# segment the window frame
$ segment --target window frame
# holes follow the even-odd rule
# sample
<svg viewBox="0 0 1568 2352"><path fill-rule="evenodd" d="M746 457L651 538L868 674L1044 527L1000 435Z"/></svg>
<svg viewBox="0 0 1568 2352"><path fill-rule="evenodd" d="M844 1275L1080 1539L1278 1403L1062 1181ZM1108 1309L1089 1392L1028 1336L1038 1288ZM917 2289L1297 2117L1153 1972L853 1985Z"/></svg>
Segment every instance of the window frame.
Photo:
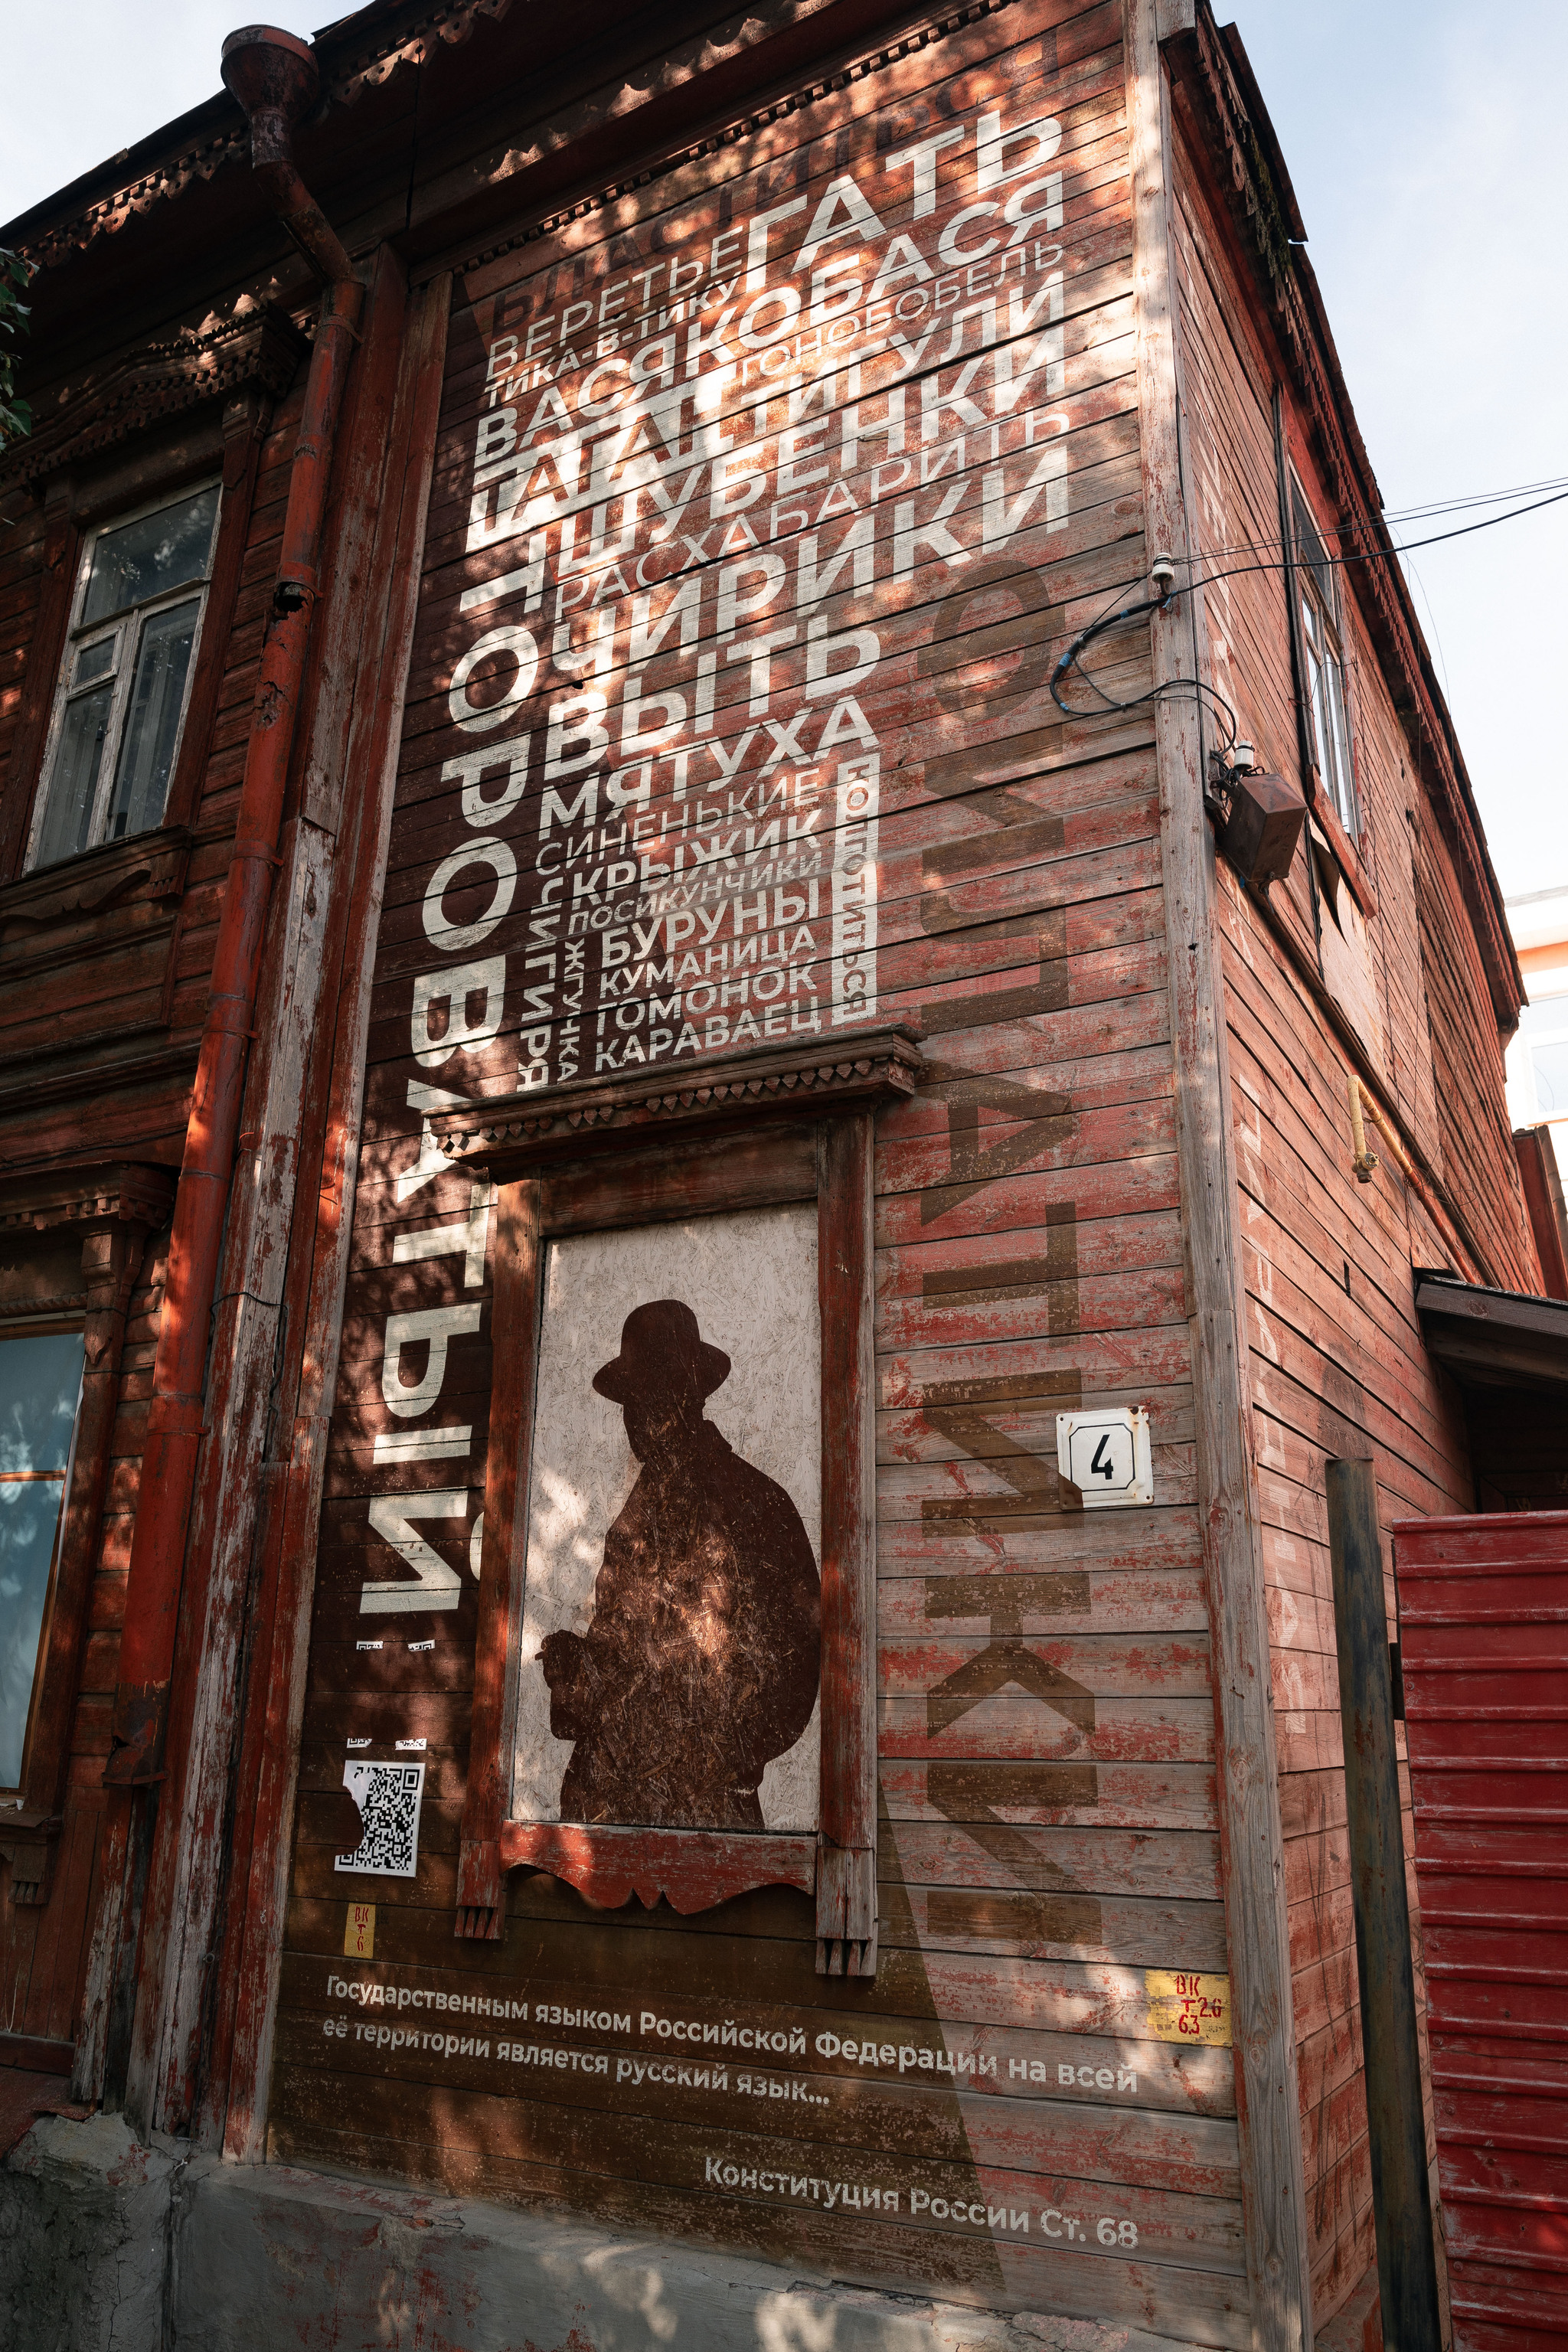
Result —
<svg viewBox="0 0 1568 2352"><path fill-rule="evenodd" d="M1355 769L1343 628L1337 580L1300 477L1291 469L1292 530L1295 542L1294 587L1300 611L1305 673L1302 683L1315 785L1352 843L1359 843L1362 828L1360 795ZM1323 709L1323 688L1331 688L1331 713Z"/></svg>
<svg viewBox="0 0 1568 2352"><path fill-rule="evenodd" d="M1517 1034L1521 1045L1524 1076L1527 1082L1534 1124L1554 1125L1568 1122L1568 1104L1557 1111L1542 1108L1535 1062L1536 1047L1568 1043L1568 991L1556 990L1531 1000L1523 1007ZM1542 1024L1543 1034L1536 1034L1525 1016L1532 1013L1543 1013L1552 1006L1561 1007L1561 1019L1551 1025Z"/></svg>
<svg viewBox="0 0 1568 2352"><path fill-rule="evenodd" d="M136 505L112 510L79 529L74 584L57 664L52 707L34 787L33 804L21 870L26 875L52 870L97 849L143 837L168 823L203 651L203 639L223 541L226 504L224 469L221 464L199 477L166 487ZM116 787L134 681L147 625L156 615L189 602L195 593L197 609L170 760L168 782L156 824L113 837L105 830ZM97 547L106 535L189 500L209 488L217 494L204 571L147 599L87 622L83 617ZM119 648L110 672L113 690L87 842L44 866L38 859L58 757L70 709L102 684L99 678L72 683L72 675L81 656L106 640Z"/></svg>
<svg viewBox="0 0 1568 2352"><path fill-rule="evenodd" d="M57 1299L6 1301L0 1326L81 1325L85 1342L82 1386L25 1742L20 1791L11 1790L0 1810L0 1856L11 1864L13 1902L25 1906L47 1904L54 1847L58 1839L79 1689L83 1645L102 1541L102 1518L121 1398L121 1364L132 1293L142 1270L149 1237L167 1225L175 1190L171 1171L162 1167L111 1163L0 1181L0 1222L47 1236L80 1238L79 1288Z"/></svg>
<svg viewBox="0 0 1568 2352"><path fill-rule="evenodd" d="M668 1075L578 1080L487 1101L476 1133L473 1108L432 1118L445 1154L498 1184L492 1324L493 1367L470 1751L461 1826L456 1934L492 1941L502 1936L507 1874L524 1866L563 1879L600 1908L665 1896L686 1916L763 1885L795 1885L816 1902L816 1974L874 1977L877 1971L876 1591L873 1168L876 1107L912 1094L922 1063L914 1032L897 1024L796 1046L706 1056ZM811 1199L816 1202L822 1319L821 1737L818 1826L815 1832L727 1832L516 1822L510 1817L544 1242L552 1238Z"/></svg>

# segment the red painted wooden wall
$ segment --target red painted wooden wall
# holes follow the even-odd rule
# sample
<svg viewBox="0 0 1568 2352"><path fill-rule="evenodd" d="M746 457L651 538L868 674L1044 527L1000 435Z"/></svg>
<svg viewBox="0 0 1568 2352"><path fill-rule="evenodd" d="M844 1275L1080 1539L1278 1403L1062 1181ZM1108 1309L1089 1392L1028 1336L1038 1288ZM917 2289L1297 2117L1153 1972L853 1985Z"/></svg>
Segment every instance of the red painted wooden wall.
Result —
<svg viewBox="0 0 1568 2352"><path fill-rule="evenodd" d="M1568 1513L1511 1513L1399 1523L1394 1534L1415 1838L1415 1864L1426 1934L1429 2035L1456 2352L1536 2352L1568 2341Z"/></svg>

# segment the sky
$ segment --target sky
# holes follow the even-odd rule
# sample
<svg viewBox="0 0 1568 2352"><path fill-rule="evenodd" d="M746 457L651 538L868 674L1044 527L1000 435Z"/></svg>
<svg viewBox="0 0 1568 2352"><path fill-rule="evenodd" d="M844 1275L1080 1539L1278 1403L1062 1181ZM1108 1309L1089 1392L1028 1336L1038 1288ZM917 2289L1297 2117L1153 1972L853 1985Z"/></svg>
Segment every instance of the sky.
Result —
<svg viewBox="0 0 1568 2352"><path fill-rule="evenodd" d="M1568 476L1568 308L1551 231L1558 215L1557 144L1568 50L1568 12L1560 0L1521 0L1495 14L1458 0L1230 0L1291 173L1346 380L1388 511ZM1509 896L1568 885L1568 751L1557 710L1565 667L1560 601L1568 572L1568 502L1414 553L1414 595L1459 733L1501 885ZM6 220L216 91L221 37L245 18L233 0L81 0L41 9L31 0L0 0L7 68L0 92L0 221ZM268 20L307 36L319 28L317 15L279 1ZM1474 519L1465 514L1394 527L1394 538L1411 541Z"/></svg>

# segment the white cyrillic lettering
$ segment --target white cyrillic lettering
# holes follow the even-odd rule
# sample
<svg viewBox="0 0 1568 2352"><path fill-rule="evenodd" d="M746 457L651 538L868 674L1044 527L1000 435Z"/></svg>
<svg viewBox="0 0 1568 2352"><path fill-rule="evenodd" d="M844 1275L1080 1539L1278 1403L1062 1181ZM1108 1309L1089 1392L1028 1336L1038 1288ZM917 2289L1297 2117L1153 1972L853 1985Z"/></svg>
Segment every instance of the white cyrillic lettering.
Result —
<svg viewBox="0 0 1568 2352"><path fill-rule="evenodd" d="M468 1489L456 1490L429 1490L395 1496L374 1497L369 1507L369 1525L415 1570L418 1581L410 1585L405 1580L366 1580L362 1583L361 1613L398 1613L458 1608L461 1595L461 1578L413 1528L415 1518L466 1518L468 1507Z"/></svg>
<svg viewBox="0 0 1568 2352"><path fill-rule="evenodd" d="M390 1411L400 1417L414 1417L426 1412L437 1400L444 1377L448 1345L451 1337L475 1333L480 1325L481 1307L476 1302L388 1317L382 1381L384 1398ZM401 1380L401 1353L404 1348L426 1342L429 1350L426 1370L416 1386L407 1386Z"/></svg>
<svg viewBox="0 0 1568 2352"><path fill-rule="evenodd" d="M412 1045L416 1059L427 1067L438 1066L458 1050L472 1052L492 1040L499 1031L504 1007L505 958L498 957L416 977L414 983L412 1019ZM437 1004L447 1007L446 1033L437 1038L433 1033L431 1016ZM476 996L481 1000L481 1009L476 1020L468 1020L468 1005Z"/></svg>
<svg viewBox="0 0 1568 2352"><path fill-rule="evenodd" d="M462 812L466 823L477 825L498 824L520 803L525 788L531 737L526 732L477 753L456 756L442 766L441 782L462 784ZM483 778L502 767L507 771L506 782L493 800L486 800L482 789Z"/></svg>
<svg viewBox="0 0 1568 2352"><path fill-rule="evenodd" d="M423 908L424 929L432 945L439 951L456 954L479 946L489 936L510 909L517 882L516 856L509 845L498 836L489 836L464 845L443 859L434 871L425 895ZM446 919L443 904L446 892L467 869L477 867L488 868L493 877L492 899L483 914L471 921L455 924Z"/></svg>
<svg viewBox="0 0 1568 2352"><path fill-rule="evenodd" d="M449 714L454 723L469 732L485 731L500 724L521 705L531 693L538 670L538 646L531 631L520 625L489 632L468 649L456 667L448 692ZM466 688L475 668L483 661L495 656L511 656L517 667L510 688L498 701L482 707L472 704Z"/></svg>
<svg viewBox="0 0 1568 2352"><path fill-rule="evenodd" d="M977 127L976 186L982 194L1034 171L1056 154L1061 143L1062 128L1056 117L1040 116L1004 132L1000 112L989 112L980 115ZM1009 152L1018 140L1033 140L1032 151L1021 159L1009 160Z"/></svg>
<svg viewBox="0 0 1568 2352"><path fill-rule="evenodd" d="M935 209L937 195L937 159L943 150L963 142L967 132L961 127L954 127L885 157L883 168L889 172L912 166L913 217L917 220L930 215ZM982 117L982 122L1000 121L997 117Z"/></svg>

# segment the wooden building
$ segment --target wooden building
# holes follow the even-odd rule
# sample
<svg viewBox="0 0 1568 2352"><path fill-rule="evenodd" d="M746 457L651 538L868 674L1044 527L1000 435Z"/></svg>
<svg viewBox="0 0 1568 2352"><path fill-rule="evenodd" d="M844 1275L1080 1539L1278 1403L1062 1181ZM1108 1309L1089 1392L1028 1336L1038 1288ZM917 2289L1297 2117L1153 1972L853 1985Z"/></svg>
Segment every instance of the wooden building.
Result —
<svg viewBox="0 0 1568 2352"><path fill-rule="evenodd" d="M3 1632L0 2023L12 2065L204 2148L532 2206L868 2288L1303 2352L1364 2279L1375 2251L1323 1465L1371 1454L1384 1521L1471 1510L1489 1471L1416 1313L1415 1268L1513 1295L1549 1288L1504 1107L1502 1051L1524 994L1464 765L1390 542L1279 152L1239 39L1198 0L762 0L751 12L377 0L318 37L237 36L221 94L0 233L33 263L29 436L0 456L0 1356L5 1507L34 1509ZM636 1412L665 1393L694 1399L677 1469Z"/></svg>

